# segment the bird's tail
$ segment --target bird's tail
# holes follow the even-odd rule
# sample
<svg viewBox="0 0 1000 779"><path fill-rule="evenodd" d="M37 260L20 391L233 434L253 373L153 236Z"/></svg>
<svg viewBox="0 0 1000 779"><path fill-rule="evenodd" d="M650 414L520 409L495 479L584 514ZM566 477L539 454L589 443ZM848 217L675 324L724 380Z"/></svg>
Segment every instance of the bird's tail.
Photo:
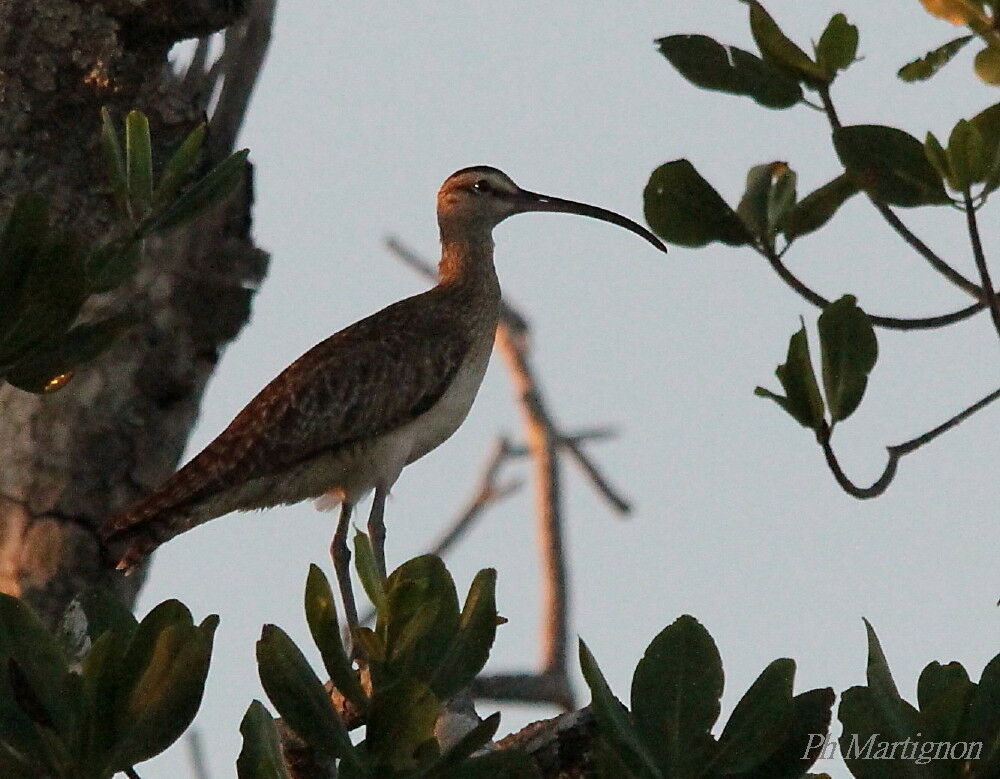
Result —
<svg viewBox="0 0 1000 779"><path fill-rule="evenodd" d="M161 545L183 531L184 524L180 517L173 514L159 514L144 518L129 524L123 522L121 518L113 518L108 523L103 539L105 559L108 566L128 573L145 560L149 554Z"/></svg>

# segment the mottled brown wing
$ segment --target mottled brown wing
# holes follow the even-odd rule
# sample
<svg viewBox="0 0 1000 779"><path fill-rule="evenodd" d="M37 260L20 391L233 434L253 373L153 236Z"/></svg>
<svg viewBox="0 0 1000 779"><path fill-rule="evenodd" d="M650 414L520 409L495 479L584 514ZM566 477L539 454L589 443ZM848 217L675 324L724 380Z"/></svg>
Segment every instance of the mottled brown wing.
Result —
<svg viewBox="0 0 1000 779"><path fill-rule="evenodd" d="M146 499L109 520L107 535L163 512L180 509L206 495L252 479L286 470L323 452L332 452L357 440L402 426L432 406L442 395L467 354L470 343L462 327L456 327L451 313L422 300L434 290L399 302L351 326L313 347L268 384L214 441Z"/></svg>

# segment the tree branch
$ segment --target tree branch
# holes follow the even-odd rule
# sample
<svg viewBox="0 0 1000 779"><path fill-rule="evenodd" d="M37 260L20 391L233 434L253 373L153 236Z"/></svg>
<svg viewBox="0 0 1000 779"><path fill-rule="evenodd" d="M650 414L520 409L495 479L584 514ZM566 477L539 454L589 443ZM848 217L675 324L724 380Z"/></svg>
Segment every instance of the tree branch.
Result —
<svg viewBox="0 0 1000 779"><path fill-rule="evenodd" d="M506 361L514 384L535 466L537 537L541 552L544 585L542 635L542 668L544 673L567 675L568 633L568 582L562 536L561 476L556 453L556 439L552 422L542 402L538 385L530 366L525 338L515 334L502 322L497 330L497 346Z"/></svg>
<svg viewBox="0 0 1000 779"><path fill-rule="evenodd" d="M1000 387L980 400L926 433L903 443L887 447L888 460L882 474L869 487L859 487L845 474L841 467L830 442L831 434L830 429L820 436L820 441L827 463L837 482L846 493L858 499L870 499L883 494L895 477L900 459L927 444L1000 398Z"/></svg>
<svg viewBox="0 0 1000 779"><path fill-rule="evenodd" d="M986 307L984 303L978 302L952 313L930 317L918 318L900 318L869 314L872 324L886 329L909 330L934 329L962 321L978 313ZM771 247L764 246L756 248L768 261L779 277L792 289L808 302L820 308L827 306L830 301L817 293L798 279L783 262L780 255Z"/></svg>
<svg viewBox="0 0 1000 779"><path fill-rule="evenodd" d="M1000 302L997 298L990 275L979 231L976 213L969 190L967 187L963 194L963 198L967 221L967 225L975 261L983 289L990 303L990 310L995 329L1000 337Z"/></svg>

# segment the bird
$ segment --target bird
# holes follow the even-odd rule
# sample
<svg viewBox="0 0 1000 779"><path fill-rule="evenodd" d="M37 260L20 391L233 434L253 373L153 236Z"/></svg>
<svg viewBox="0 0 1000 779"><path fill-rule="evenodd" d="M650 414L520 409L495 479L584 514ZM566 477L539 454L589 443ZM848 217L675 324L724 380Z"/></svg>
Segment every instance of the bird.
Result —
<svg viewBox="0 0 1000 779"><path fill-rule="evenodd" d="M461 169L446 178L437 195L437 217L442 249L436 286L395 303L333 334L295 360L253 398L217 437L157 489L109 518L101 530L105 552L120 571L130 571L166 540L224 514L316 500L318 506L341 506L330 550L348 625L355 629L358 623L351 582L347 535L354 506L371 492L375 492L367 527L379 576L385 577L385 499L403 469L447 440L466 419L483 378L492 350L501 306L501 290L494 264L493 229L509 216L529 212L562 212L595 218L629 229L665 253L667 248L653 233L628 218L603 208L524 190L497 168L481 165Z"/></svg>

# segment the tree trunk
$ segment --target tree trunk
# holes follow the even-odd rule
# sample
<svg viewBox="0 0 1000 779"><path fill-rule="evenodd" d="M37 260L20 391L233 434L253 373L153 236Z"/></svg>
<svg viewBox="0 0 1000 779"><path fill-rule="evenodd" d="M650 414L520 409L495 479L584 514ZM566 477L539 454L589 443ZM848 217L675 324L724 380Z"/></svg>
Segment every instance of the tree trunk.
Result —
<svg viewBox="0 0 1000 779"><path fill-rule="evenodd" d="M174 471L197 415L202 394L223 349L248 320L253 289L265 275L268 257L251 240L252 172L248 167L244 182L228 200L190 225L148 242L138 274L121 289L90 299L83 318L129 307L139 322L103 356L82 367L65 389L42 397L0 385L0 590L28 600L50 625L55 622L73 595L94 583L112 584L131 602L143 578L111 576L102 570L95 530L109 513L152 488ZM118 121L131 107L143 110L151 120L154 168L204 116L216 84L225 79L208 128L206 169L230 152L268 41L273 0L255 0L249 4L232 0L0 0L0 213L5 213L16 194L32 188L50 197L55 221L90 240L104 235L112 217L98 144L99 109L106 104ZM206 69L207 41L202 41L188 71L176 74L166 60L176 41L206 35L227 26L224 66Z"/></svg>

